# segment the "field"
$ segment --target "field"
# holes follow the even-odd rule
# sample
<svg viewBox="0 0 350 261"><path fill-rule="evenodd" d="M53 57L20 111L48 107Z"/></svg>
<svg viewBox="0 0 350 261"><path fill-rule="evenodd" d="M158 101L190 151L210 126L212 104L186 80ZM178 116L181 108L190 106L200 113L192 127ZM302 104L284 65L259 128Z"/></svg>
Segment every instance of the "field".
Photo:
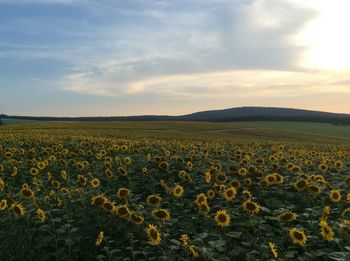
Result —
<svg viewBox="0 0 350 261"><path fill-rule="evenodd" d="M70 123L37 123L6 125L0 127L0 260L224 260L350 260L350 139L266 129L234 124L217 123L166 122Z"/></svg>

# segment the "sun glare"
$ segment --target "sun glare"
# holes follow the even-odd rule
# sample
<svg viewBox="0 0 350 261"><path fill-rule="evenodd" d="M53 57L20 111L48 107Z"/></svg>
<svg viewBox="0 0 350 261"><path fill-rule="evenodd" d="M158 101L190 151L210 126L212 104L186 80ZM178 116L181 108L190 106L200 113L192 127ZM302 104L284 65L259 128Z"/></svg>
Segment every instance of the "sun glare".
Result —
<svg viewBox="0 0 350 261"><path fill-rule="evenodd" d="M300 34L298 35L297 40L301 45L309 47L307 51L301 64L305 67L316 69L341 70L350 69L350 54L349 50L350 42L350 35L347 30L350 23L350 17L349 13L350 7L350 0L325 1L319 0L317 1L306 1L311 3L318 13L317 17L309 22Z"/></svg>

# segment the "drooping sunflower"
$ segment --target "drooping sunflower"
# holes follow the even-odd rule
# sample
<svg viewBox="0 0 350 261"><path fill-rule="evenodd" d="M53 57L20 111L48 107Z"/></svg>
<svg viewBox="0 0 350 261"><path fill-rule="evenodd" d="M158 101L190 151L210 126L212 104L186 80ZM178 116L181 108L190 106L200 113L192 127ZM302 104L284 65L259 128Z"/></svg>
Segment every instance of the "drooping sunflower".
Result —
<svg viewBox="0 0 350 261"><path fill-rule="evenodd" d="M311 193L315 195L319 195L321 192L321 188L318 186L314 185L310 185L308 188L308 189Z"/></svg>
<svg viewBox="0 0 350 261"><path fill-rule="evenodd" d="M137 225L143 224L144 220L144 217L140 216L135 213L132 213L130 217L131 217L132 224L133 223Z"/></svg>
<svg viewBox="0 0 350 261"><path fill-rule="evenodd" d="M225 190L227 191L224 192L224 196L227 202L228 201L232 201L236 196L237 192L236 188L232 187L229 188Z"/></svg>
<svg viewBox="0 0 350 261"><path fill-rule="evenodd" d="M290 211L286 212L285 212L277 216L277 220L280 222L289 222L294 221L296 220L298 215L294 212Z"/></svg>
<svg viewBox="0 0 350 261"><path fill-rule="evenodd" d="M157 226L153 225L154 224L149 224L147 228L146 229L147 236L150 244L152 245L156 245L160 244L161 240L161 234L158 229Z"/></svg>
<svg viewBox="0 0 350 261"><path fill-rule="evenodd" d="M94 196L91 201L91 204L97 207L103 207L104 203L108 201L108 200L105 196L101 195L96 195L98 196Z"/></svg>
<svg viewBox="0 0 350 261"><path fill-rule="evenodd" d="M170 217L170 214L168 210L164 209L154 209L152 212L152 217L159 220L164 221L162 222L169 221Z"/></svg>
<svg viewBox="0 0 350 261"><path fill-rule="evenodd" d="M2 192L5 186L5 183L1 177L0 179L0 192Z"/></svg>
<svg viewBox="0 0 350 261"><path fill-rule="evenodd" d="M194 245L190 244L188 247L188 249L190 253L190 255L194 257L198 257L199 255L199 253L197 249Z"/></svg>
<svg viewBox="0 0 350 261"><path fill-rule="evenodd" d="M183 186L179 185L178 186L177 184L173 190L173 195L175 198L179 198L183 195L184 191L184 190Z"/></svg>
<svg viewBox="0 0 350 261"><path fill-rule="evenodd" d="M22 217L24 216L26 211L25 212L25 208L19 203L13 203L11 206L11 208L18 217Z"/></svg>
<svg viewBox="0 0 350 261"><path fill-rule="evenodd" d="M151 206L155 206L160 204L161 202L161 197L160 197L157 195L149 195L147 198L147 204Z"/></svg>
<svg viewBox="0 0 350 261"><path fill-rule="evenodd" d="M204 175L204 179L207 184L209 184L211 181L212 179L211 174L208 170L208 172L205 172Z"/></svg>
<svg viewBox="0 0 350 261"><path fill-rule="evenodd" d="M104 238L104 232L102 231L101 230L96 240L95 244L96 246L100 246Z"/></svg>
<svg viewBox="0 0 350 261"><path fill-rule="evenodd" d="M215 215L215 220L218 226L223 227L221 228L229 226L231 218L229 214L228 214L226 210L218 210Z"/></svg>
<svg viewBox="0 0 350 261"><path fill-rule="evenodd" d="M7 200L6 199L2 199L0 202L0 211L4 211L7 207Z"/></svg>
<svg viewBox="0 0 350 261"><path fill-rule="evenodd" d="M33 199L35 195L33 191L28 187L23 187L20 192L23 198L24 197L26 199Z"/></svg>
<svg viewBox="0 0 350 261"><path fill-rule="evenodd" d="M128 199L131 192L130 189L126 188L119 188L116 194L117 198L126 200L127 199Z"/></svg>
<svg viewBox="0 0 350 261"><path fill-rule="evenodd" d="M329 196L332 202L336 203L340 201L342 197L340 191L336 189L332 189L330 192Z"/></svg>
<svg viewBox="0 0 350 261"><path fill-rule="evenodd" d="M109 179L113 177L113 173L111 169L107 168L105 171L105 176Z"/></svg>
<svg viewBox="0 0 350 261"><path fill-rule="evenodd" d="M294 227L289 230L289 235L293 241L294 244L297 244L301 246L305 246L305 245L307 241L307 237L304 232L303 230Z"/></svg>
<svg viewBox="0 0 350 261"><path fill-rule="evenodd" d="M119 205L121 206L116 206L115 210L115 214L120 217L122 218L126 218L130 216L131 215L131 211L129 209L127 205Z"/></svg>
<svg viewBox="0 0 350 261"><path fill-rule="evenodd" d="M243 206L244 210L252 214L256 214L259 213L260 209L260 205L258 203L251 201L253 200L247 199L249 200L244 201Z"/></svg>
<svg viewBox="0 0 350 261"><path fill-rule="evenodd" d="M122 167L118 167L117 170L119 174L123 176L127 176L128 174L128 172Z"/></svg>
<svg viewBox="0 0 350 261"><path fill-rule="evenodd" d="M36 211L38 218L40 222L45 222L46 218L46 214L45 211L40 208L39 207Z"/></svg>
<svg viewBox="0 0 350 261"><path fill-rule="evenodd" d="M277 248L276 247L274 243L273 242L269 242L269 246L271 253L274 258L277 258L278 256Z"/></svg>

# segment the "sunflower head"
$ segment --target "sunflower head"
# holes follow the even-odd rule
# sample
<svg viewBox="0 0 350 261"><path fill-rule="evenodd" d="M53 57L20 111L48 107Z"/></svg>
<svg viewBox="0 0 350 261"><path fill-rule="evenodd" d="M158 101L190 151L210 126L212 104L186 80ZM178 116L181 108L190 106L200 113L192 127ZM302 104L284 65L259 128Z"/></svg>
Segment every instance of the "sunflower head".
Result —
<svg viewBox="0 0 350 261"><path fill-rule="evenodd" d="M236 196L237 192L236 188L232 187L228 188L224 193L224 196L227 202L228 201L232 201Z"/></svg>
<svg viewBox="0 0 350 261"><path fill-rule="evenodd" d="M289 211L287 212L285 212L277 216L277 220L280 222L291 222L296 220L297 218L297 214L295 212Z"/></svg>
<svg viewBox="0 0 350 261"><path fill-rule="evenodd" d="M151 195L147 197L147 204L151 206L155 206L160 204L161 202L161 197L160 197L157 195Z"/></svg>
<svg viewBox="0 0 350 261"><path fill-rule="evenodd" d="M244 210L252 214L256 214L259 213L260 209L260 205L257 203L252 201L252 200L249 199L247 200L243 203L243 206Z"/></svg>
<svg viewBox="0 0 350 261"><path fill-rule="evenodd" d="M131 189L125 188L119 188L116 194L117 198L122 199L126 199L124 200L128 199L129 196L131 191L129 190Z"/></svg>
<svg viewBox="0 0 350 261"><path fill-rule="evenodd" d="M13 203L11 206L11 208L15 214L19 217L23 217L25 214L25 208L19 203Z"/></svg>
<svg viewBox="0 0 350 261"><path fill-rule="evenodd" d="M152 212L152 214L153 218L163 221L163 222L168 221L169 221L170 217L170 214L168 210L164 209L154 209Z"/></svg>
<svg viewBox="0 0 350 261"><path fill-rule="evenodd" d="M180 185L176 185L173 190L173 195L175 198L179 198L183 195L184 191L184 188Z"/></svg>
<svg viewBox="0 0 350 261"><path fill-rule="evenodd" d="M274 243L273 242L269 242L269 246L271 253L274 258L277 258L278 256L277 248L276 247Z"/></svg>
<svg viewBox="0 0 350 261"><path fill-rule="evenodd" d="M332 189L330 192L329 196L331 201L335 203L339 202L340 201L342 197L340 191L336 189Z"/></svg>
<svg viewBox="0 0 350 261"><path fill-rule="evenodd" d="M148 239L149 243L152 245L159 245L161 241L161 234L158 229L157 226L153 225L154 224L149 224L147 228L146 227L146 232Z"/></svg>
<svg viewBox="0 0 350 261"><path fill-rule="evenodd" d="M297 244L301 246L305 246L305 245L307 241L307 237L304 232L303 230L294 227L289 230L289 235L293 241L294 244Z"/></svg>
<svg viewBox="0 0 350 261"><path fill-rule="evenodd" d="M218 210L215 215L215 218L214 218L218 226L223 228L229 226L231 218L229 214L228 214L226 210Z"/></svg>

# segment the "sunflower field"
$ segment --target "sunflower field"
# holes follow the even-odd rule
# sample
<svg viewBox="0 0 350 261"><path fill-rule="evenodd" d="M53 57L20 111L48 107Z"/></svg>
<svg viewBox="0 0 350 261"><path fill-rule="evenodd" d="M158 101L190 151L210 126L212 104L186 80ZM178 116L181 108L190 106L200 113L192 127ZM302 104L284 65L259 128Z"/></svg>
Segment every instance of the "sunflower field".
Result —
<svg viewBox="0 0 350 261"><path fill-rule="evenodd" d="M134 137L125 138L82 135L53 135L31 132L14 132L0 132L0 260L333 260L350 260L350 145L336 145L271 142L242 142L230 140L165 139Z"/></svg>

